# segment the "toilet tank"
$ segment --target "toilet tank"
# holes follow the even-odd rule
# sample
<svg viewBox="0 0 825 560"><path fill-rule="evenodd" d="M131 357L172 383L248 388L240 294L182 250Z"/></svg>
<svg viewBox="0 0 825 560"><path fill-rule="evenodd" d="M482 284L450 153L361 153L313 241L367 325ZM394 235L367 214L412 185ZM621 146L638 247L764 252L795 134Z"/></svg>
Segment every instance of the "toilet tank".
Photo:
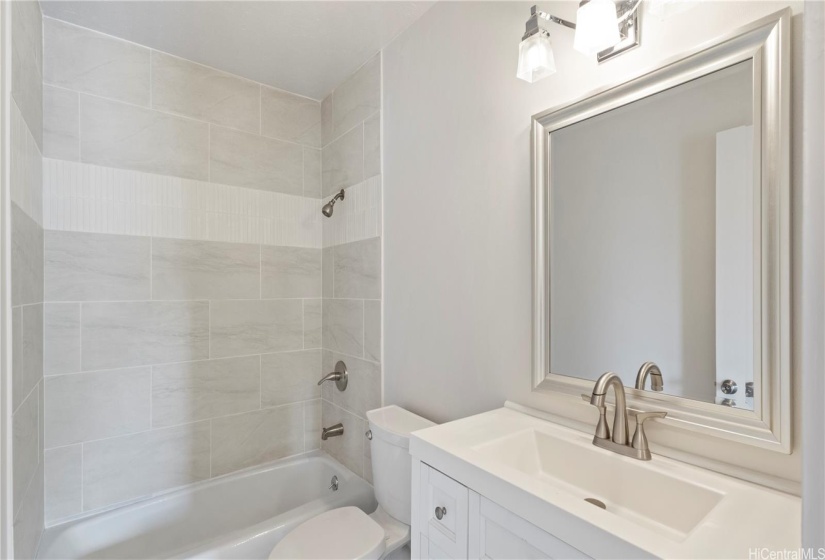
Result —
<svg viewBox="0 0 825 560"><path fill-rule="evenodd" d="M395 405L368 411L367 416L372 437L370 442L373 482L378 503L389 515L405 524L410 525L411 507L411 458L409 454L409 433L435 425L436 424Z"/></svg>

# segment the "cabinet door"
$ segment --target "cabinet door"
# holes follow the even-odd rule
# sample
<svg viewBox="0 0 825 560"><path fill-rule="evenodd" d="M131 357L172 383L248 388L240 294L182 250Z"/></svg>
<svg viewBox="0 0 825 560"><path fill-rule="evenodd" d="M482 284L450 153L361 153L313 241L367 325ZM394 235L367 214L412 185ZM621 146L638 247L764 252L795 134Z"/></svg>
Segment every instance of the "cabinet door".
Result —
<svg viewBox="0 0 825 560"><path fill-rule="evenodd" d="M590 557L500 506L474 492L470 492L469 501L469 541L468 558L475 559L508 560L568 559L586 559Z"/></svg>
<svg viewBox="0 0 825 560"><path fill-rule="evenodd" d="M430 543L426 536L422 534L420 537L420 558L423 560L453 560L449 555L435 545Z"/></svg>
<svg viewBox="0 0 825 560"><path fill-rule="evenodd" d="M463 559L467 557L468 531L468 488L427 465L422 464L420 474L421 478L420 491L421 506L419 511L421 532L427 539L431 551L435 546L439 553L439 558ZM422 549L422 557L427 558Z"/></svg>

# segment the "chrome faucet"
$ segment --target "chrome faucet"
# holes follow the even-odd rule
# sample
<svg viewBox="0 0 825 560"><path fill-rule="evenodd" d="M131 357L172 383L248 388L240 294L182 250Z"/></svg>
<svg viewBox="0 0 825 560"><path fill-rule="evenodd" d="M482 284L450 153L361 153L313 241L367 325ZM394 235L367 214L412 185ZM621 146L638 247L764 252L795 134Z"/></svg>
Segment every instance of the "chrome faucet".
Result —
<svg viewBox="0 0 825 560"><path fill-rule="evenodd" d="M631 442L628 441L628 414L624 387L619 376L613 372L606 372L597 380L589 400L592 405L598 408L600 415L593 441L594 445L623 455L641 460L651 460L651 455L644 429L644 422L650 418L662 418L666 417L666 412L658 412L640 413L636 415L636 430ZM606 395L610 387L613 387L615 395L615 409L612 436L606 420ZM581 395L586 401L588 396Z"/></svg>
<svg viewBox="0 0 825 560"><path fill-rule="evenodd" d="M338 423L328 428L322 428L322 432L321 439L325 441L329 438L332 437L342 436L344 433L344 427L342 423Z"/></svg>
<svg viewBox="0 0 825 560"><path fill-rule="evenodd" d="M650 376L652 391L661 392L663 389L663 379L661 369L653 362L644 362L639 370L636 379L635 389L644 390L647 377Z"/></svg>

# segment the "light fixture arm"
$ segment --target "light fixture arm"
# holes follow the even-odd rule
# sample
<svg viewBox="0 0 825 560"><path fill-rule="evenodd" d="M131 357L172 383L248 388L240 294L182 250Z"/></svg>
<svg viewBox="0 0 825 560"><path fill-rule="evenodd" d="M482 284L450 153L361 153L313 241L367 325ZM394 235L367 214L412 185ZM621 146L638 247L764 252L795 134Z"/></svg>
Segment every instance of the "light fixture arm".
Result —
<svg viewBox="0 0 825 560"><path fill-rule="evenodd" d="M557 17L544 11L537 10L532 12L539 17L546 20L563 26L572 29L576 29L575 23ZM532 9L535 10L535 5Z"/></svg>

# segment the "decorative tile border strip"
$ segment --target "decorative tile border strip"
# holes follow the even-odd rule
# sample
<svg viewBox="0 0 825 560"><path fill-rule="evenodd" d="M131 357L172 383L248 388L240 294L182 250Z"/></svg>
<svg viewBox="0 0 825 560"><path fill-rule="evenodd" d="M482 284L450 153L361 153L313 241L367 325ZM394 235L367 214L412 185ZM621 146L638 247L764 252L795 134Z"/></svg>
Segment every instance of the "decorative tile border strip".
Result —
<svg viewBox="0 0 825 560"><path fill-rule="evenodd" d="M321 201L317 199L146 173L47 158L43 162L43 221L46 229L175 238L321 248L322 242Z"/></svg>
<svg viewBox="0 0 825 560"><path fill-rule="evenodd" d="M380 236L382 232L382 187L381 176L377 175L350 187L345 190L346 196L344 200L336 204L333 217L323 221L323 246L328 247L361 240Z"/></svg>

